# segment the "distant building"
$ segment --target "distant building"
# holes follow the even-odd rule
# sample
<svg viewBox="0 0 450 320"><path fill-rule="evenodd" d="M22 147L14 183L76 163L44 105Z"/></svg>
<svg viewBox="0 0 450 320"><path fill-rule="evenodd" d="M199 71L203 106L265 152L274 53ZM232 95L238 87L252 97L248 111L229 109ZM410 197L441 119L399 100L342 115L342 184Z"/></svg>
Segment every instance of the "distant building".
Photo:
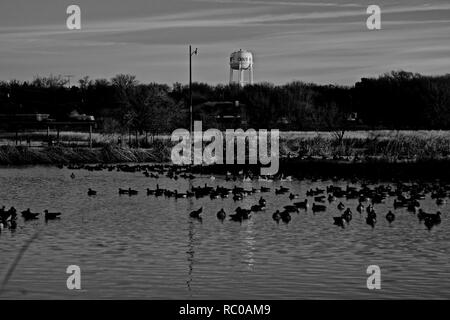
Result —
<svg viewBox="0 0 450 320"><path fill-rule="evenodd" d="M240 128L244 128L247 126L246 111L246 106L238 101L233 102L229 101L209 101L195 106L194 120L201 120L205 126L222 130Z"/></svg>

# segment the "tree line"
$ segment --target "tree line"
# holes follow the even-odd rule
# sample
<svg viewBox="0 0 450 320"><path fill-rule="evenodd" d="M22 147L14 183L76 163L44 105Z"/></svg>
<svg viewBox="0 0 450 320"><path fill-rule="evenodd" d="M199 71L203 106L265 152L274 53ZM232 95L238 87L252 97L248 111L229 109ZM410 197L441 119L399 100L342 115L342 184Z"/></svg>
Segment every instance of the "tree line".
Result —
<svg viewBox="0 0 450 320"><path fill-rule="evenodd" d="M353 86L321 85L311 83L293 82L283 85L274 85L270 83L259 83L241 88L236 85L210 85L203 83L192 83L192 97L194 109L194 118L210 119L204 113L211 112L200 106L209 101L239 101L239 111L245 120L245 127L292 130L392 129L450 129L450 74L439 76L428 76L402 71L394 71L375 78L363 78ZM147 84L139 83L133 75L120 74L110 79L92 79L85 77L79 80L77 85L68 87L68 80L61 76L36 77L35 80L22 82L15 80L0 83L0 114L31 113L49 113L53 119L65 120L72 111L95 116L102 124L103 130L118 132L132 131L156 134L169 133L176 128L189 128L189 86L178 83L171 85L153 83ZM214 123L203 123L204 127L214 127Z"/></svg>

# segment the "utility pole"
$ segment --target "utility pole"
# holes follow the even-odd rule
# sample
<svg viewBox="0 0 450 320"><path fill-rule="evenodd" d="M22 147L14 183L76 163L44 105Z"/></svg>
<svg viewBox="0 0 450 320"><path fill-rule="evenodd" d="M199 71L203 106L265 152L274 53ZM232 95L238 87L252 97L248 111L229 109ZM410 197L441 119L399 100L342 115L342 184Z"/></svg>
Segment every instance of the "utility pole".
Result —
<svg viewBox="0 0 450 320"><path fill-rule="evenodd" d="M190 128L191 142L193 138L193 114L192 95L192 56L198 54L198 49L196 48L193 52L190 44L189 47L189 95L190 115Z"/></svg>

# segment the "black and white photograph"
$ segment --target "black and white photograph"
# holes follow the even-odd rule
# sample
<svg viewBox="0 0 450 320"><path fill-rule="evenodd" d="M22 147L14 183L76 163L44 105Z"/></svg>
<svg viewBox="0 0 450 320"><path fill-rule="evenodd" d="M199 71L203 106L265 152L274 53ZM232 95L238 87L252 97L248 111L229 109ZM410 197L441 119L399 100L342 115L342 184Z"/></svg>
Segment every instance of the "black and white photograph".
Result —
<svg viewBox="0 0 450 320"><path fill-rule="evenodd" d="M332 0L314 1L292 0L0 0L0 300L171 300L181 302L169 312L176 319L257 316L275 318L273 301L328 300L450 300L450 2L446 0ZM198 301L213 301L220 304L214 307Z"/></svg>

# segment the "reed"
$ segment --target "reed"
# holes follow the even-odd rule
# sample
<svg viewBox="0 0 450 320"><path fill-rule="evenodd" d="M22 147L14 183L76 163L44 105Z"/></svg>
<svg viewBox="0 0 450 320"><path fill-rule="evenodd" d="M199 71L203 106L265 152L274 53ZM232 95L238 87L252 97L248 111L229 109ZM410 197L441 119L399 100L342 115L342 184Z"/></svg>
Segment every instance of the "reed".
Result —
<svg viewBox="0 0 450 320"><path fill-rule="evenodd" d="M24 165L47 164L91 163L109 163L142 162L164 162L170 160L170 148L166 146L160 147L161 146L144 149L123 148L110 145L104 147L91 149L85 148L50 147L42 148L31 148L20 146L0 146L0 165Z"/></svg>

